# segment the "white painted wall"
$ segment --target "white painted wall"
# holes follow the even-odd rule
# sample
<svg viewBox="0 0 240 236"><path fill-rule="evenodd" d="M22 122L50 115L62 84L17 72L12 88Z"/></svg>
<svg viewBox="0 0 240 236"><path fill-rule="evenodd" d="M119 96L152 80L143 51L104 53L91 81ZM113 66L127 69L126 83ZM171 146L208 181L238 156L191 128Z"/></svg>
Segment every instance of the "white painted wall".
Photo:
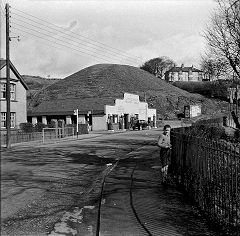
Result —
<svg viewBox="0 0 240 236"><path fill-rule="evenodd" d="M19 128L19 124L22 123L26 123L27 121L27 108L26 93L26 89L25 89L20 81L15 81L17 82L12 81L10 82L16 85L16 100L10 102L10 111L16 113L16 128ZM6 100L1 100L1 102L0 106L1 112L6 112ZM6 83L6 80L1 79L1 83L2 82Z"/></svg>
<svg viewBox="0 0 240 236"><path fill-rule="evenodd" d="M93 124L92 128L94 131L99 130L107 130L106 115L102 115L101 117L101 115L97 116L98 115L93 115Z"/></svg>
<svg viewBox="0 0 240 236"><path fill-rule="evenodd" d="M115 104L114 106L106 105L105 107L106 121L109 114L111 115L114 114L120 115L125 114L129 114L131 118L131 116L135 116L135 114L138 114L139 116L139 120L148 120L148 117L151 117L153 120L153 115L157 116L156 115L156 109L148 109L148 104L145 102L140 102L139 100L139 96L134 94L126 93L124 93L124 98L122 99L117 99L115 100Z"/></svg>

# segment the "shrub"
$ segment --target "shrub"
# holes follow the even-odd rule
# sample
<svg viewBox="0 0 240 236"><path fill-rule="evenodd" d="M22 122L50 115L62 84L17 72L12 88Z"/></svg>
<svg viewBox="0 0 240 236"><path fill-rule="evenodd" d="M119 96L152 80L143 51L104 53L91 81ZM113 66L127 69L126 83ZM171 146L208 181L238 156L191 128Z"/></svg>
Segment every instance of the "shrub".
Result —
<svg viewBox="0 0 240 236"><path fill-rule="evenodd" d="M37 132L42 132L43 128L47 127L46 126L45 124L38 122L40 123L36 123L34 126L34 131Z"/></svg>
<svg viewBox="0 0 240 236"><path fill-rule="evenodd" d="M206 125L200 124L202 125L195 125L190 128L187 132L190 135L201 137L209 139L216 139L214 140L222 139L226 139L227 136L225 131L224 127L215 125Z"/></svg>
<svg viewBox="0 0 240 236"><path fill-rule="evenodd" d="M240 143L240 130L238 129L237 130L236 129L234 133L234 137L238 143L239 141Z"/></svg>
<svg viewBox="0 0 240 236"><path fill-rule="evenodd" d="M50 124L48 124L48 127L51 128L56 128L56 123L53 119L52 121L51 119Z"/></svg>
<svg viewBox="0 0 240 236"><path fill-rule="evenodd" d="M29 122L27 123L20 123L20 129L24 132L28 133L33 132L33 124Z"/></svg>

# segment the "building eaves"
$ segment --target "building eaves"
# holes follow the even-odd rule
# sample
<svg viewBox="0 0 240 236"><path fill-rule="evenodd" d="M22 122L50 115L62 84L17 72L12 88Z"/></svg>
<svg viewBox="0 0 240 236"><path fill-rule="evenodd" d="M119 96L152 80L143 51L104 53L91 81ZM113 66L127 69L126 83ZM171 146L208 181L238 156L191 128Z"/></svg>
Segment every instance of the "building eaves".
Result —
<svg viewBox="0 0 240 236"><path fill-rule="evenodd" d="M99 98L91 97L89 98L77 98L59 99L48 101L43 101L42 103L35 107L30 111L28 111L28 114L33 116L36 115L69 115L73 114L73 111L77 109L79 110L79 114L85 114L89 111L93 112L95 114L104 114L104 106L107 105L114 105L114 99L112 98Z"/></svg>
<svg viewBox="0 0 240 236"><path fill-rule="evenodd" d="M18 71L15 67L11 61L10 62L10 68L15 75L20 81L26 90L27 90L29 89L27 84L26 83L23 79L21 75L20 75ZM6 60L4 59L0 59L0 70L6 66Z"/></svg>

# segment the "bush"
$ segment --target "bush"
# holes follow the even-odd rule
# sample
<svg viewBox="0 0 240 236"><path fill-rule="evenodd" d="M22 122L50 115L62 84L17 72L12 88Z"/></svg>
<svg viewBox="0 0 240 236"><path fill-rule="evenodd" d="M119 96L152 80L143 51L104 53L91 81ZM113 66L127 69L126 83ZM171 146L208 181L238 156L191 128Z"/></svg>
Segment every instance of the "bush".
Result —
<svg viewBox="0 0 240 236"><path fill-rule="evenodd" d="M226 139L227 136L225 131L224 127L220 126L210 125L204 125L200 124L202 125L195 125L190 128L187 133L190 135L201 137L209 139L217 140L222 139Z"/></svg>
<svg viewBox="0 0 240 236"><path fill-rule="evenodd" d="M240 130L238 129L239 130L235 130L234 134L234 138L235 138L237 142L240 142Z"/></svg>
<svg viewBox="0 0 240 236"><path fill-rule="evenodd" d="M33 129L33 124L29 122L27 123L20 123L20 128L23 132L28 133L33 132L34 128Z"/></svg>
<svg viewBox="0 0 240 236"><path fill-rule="evenodd" d="M56 128L56 123L53 119L52 121L51 119L50 124L48 124L48 127L51 128Z"/></svg>
<svg viewBox="0 0 240 236"><path fill-rule="evenodd" d="M37 132L42 132L43 128L47 127L46 126L45 124L38 122L40 123L36 123L34 126L34 131Z"/></svg>

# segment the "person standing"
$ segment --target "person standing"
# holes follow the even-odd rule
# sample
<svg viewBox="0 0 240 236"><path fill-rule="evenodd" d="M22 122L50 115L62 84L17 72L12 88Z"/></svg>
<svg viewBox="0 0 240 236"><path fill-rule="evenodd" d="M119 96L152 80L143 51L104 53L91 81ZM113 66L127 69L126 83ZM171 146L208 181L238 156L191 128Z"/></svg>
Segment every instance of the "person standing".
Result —
<svg viewBox="0 0 240 236"><path fill-rule="evenodd" d="M167 124L167 125L164 126L163 132L158 138L158 142L157 144L160 148L160 160L162 168L161 167L162 179L162 183L165 183L167 178L168 172L168 167L171 162L171 149L170 136L171 126Z"/></svg>

